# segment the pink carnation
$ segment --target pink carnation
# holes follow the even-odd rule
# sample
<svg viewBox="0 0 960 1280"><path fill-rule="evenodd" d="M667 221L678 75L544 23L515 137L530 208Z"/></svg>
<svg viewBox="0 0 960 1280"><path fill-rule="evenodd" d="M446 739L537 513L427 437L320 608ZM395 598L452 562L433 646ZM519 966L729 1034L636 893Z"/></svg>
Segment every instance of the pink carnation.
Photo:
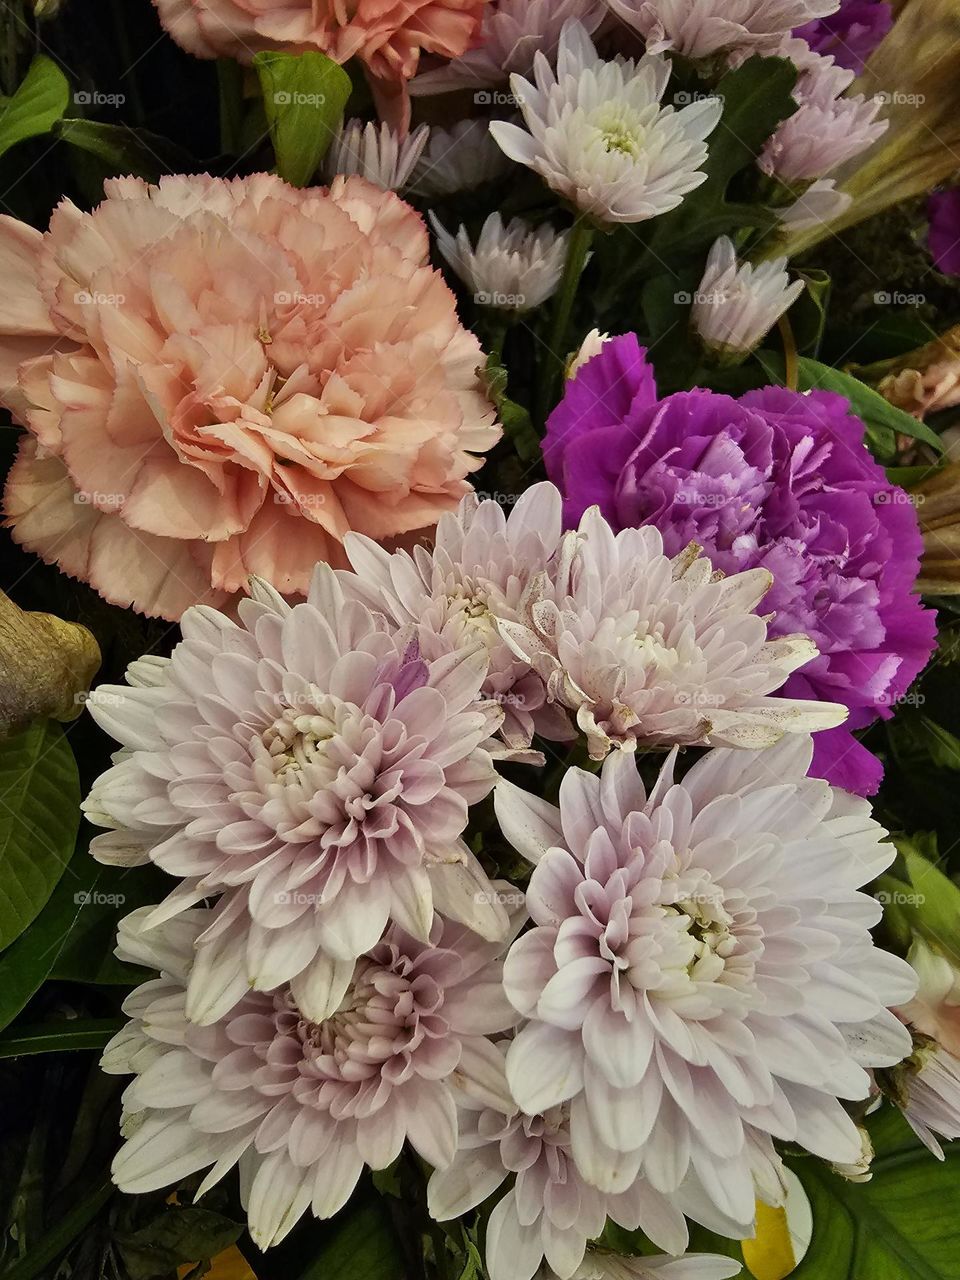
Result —
<svg viewBox="0 0 960 1280"><path fill-rule="evenodd" d="M330 188L297 190L272 175L226 181L202 176L168 177L153 187L131 177L105 183L106 200L90 214L62 201L44 235L9 218L0 218L0 263L8 286L0 302L0 398L29 430L8 480L4 510L16 540L118 604L176 620L194 602L223 605L256 573L287 594L303 594L316 560L343 564L342 539L352 529L382 540L431 526L470 490L467 477L500 434L475 373L482 357L478 341L458 322L453 295L428 262L428 238L419 216L402 201L359 178L336 179Z"/></svg>
<svg viewBox="0 0 960 1280"><path fill-rule="evenodd" d="M461 55L476 41L487 0L353 0L348 5L339 0L155 0L163 28L187 51L204 59L225 56L247 63L258 51L280 49L296 52L318 49L342 65L356 56L367 66L377 96L398 105L403 116L409 115L405 82L415 74L422 51L450 59Z"/></svg>

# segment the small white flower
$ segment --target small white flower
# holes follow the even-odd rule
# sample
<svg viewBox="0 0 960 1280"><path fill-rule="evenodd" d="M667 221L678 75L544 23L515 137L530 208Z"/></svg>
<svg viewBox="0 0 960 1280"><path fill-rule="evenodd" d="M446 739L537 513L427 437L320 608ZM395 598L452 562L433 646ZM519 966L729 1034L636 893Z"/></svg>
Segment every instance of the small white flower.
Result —
<svg viewBox="0 0 960 1280"><path fill-rule="evenodd" d="M831 179L819 179L811 184L795 201L780 213L780 226L787 230L796 231L822 224L830 223L841 216L852 203L852 198L848 193L837 190L835 181Z"/></svg>
<svg viewBox="0 0 960 1280"><path fill-rule="evenodd" d="M487 119L472 118L455 123L450 129L431 128L429 139L409 181L409 188L422 196L445 196L473 189L499 178L511 168L511 163L490 136Z"/></svg>
<svg viewBox="0 0 960 1280"><path fill-rule="evenodd" d="M603 346L610 340L610 334L601 332L595 327L585 337L578 350L570 360L566 370L566 377L570 379L574 378L585 364L602 350Z"/></svg>
<svg viewBox="0 0 960 1280"><path fill-rule="evenodd" d="M529 74L538 51L552 62L555 57L562 28L567 19L578 19L591 34L599 25L604 15L604 0L493 0L485 5L480 38L475 47L439 68L419 75L409 85L413 96L441 93L454 88L495 86L506 82L511 73ZM478 105L495 105L487 95L477 95Z"/></svg>
<svg viewBox="0 0 960 1280"><path fill-rule="evenodd" d="M790 284L784 257L754 265L749 263L738 264L733 244L728 237L722 236L714 244L709 254L704 274L694 299L691 315L693 327L710 349L734 358L743 358L759 344L780 317L804 291L802 279Z"/></svg>
<svg viewBox="0 0 960 1280"><path fill-rule="evenodd" d="M534 59L535 86L517 74L510 77L511 88L525 120L526 129L504 121L491 121L490 132L507 155L537 172L552 189L600 223L639 222L669 211L707 178L702 169L708 151L705 139L719 122L723 102L711 96L678 110L659 104L670 77L670 61L656 55L645 55L637 62L619 57L609 62L599 57L583 24L573 21L566 23L560 38L556 74L541 52Z"/></svg>
<svg viewBox="0 0 960 1280"><path fill-rule="evenodd" d="M548 224L534 230L521 219L515 218L505 226L499 213L489 215L483 225L475 249L471 244L467 229L461 225L455 237L449 233L431 210L430 217L441 254L459 277L473 292L476 303L512 311L523 312L537 307L554 294L561 278L566 258L569 232L558 233Z"/></svg>
<svg viewBox="0 0 960 1280"><path fill-rule="evenodd" d="M656 52L669 49L694 59L705 58L718 53L743 50L749 53L770 50L792 29L836 11L840 0L608 0L611 9L646 39L648 51Z"/></svg>
<svg viewBox="0 0 960 1280"><path fill-rule="evenodd" d="M387 123L379 124L352 119L341 127L333 141L326 162L328 177L358 175L385 190L400 191L405 187L424 149L430 131L428 126L422 125L402 140Z"/></svg>

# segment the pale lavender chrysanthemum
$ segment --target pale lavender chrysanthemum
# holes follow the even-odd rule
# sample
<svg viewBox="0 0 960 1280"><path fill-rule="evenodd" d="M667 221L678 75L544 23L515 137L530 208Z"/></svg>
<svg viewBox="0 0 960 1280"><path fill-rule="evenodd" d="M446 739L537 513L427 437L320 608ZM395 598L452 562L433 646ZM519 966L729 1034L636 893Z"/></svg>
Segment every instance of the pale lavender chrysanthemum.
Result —
<svg viewBox="0 0 960 1280"><path fill-rule="evenodd" d="M527 1021L507 1050L507 1080L522 1111L532 1115L569 1102L572 1157L582 1177L605 1191L622 1191L641 1175L689 1215L737 1239L753 1232L757 1165L774 1160L773 1139L796 1143L825 1160L854 1163L861 1155L860 1133L840 1101L866 1099L873 1085L866 1068L892 1066L910 1051L910 1033L890 1010L915 990L915 976L906 962L874 947L869 930L882 917L880 904L858 890L889 865L896 853L864 801L806 776L813 750L810 738L790 738L764 752L712 750L675 782L675 751L648 797L632 758L619 752L605 762L600 777L573 768L561 783L560 810L502 780L494 793L501 829L516 849L535 864L525 899L535 926L512 945L503 969L506 994Z"/></svg>
<svg viewBox="0 0 960 1280"><path fill-rule="evenodd" d="M409 188L419 195L427 197L448 196L462 191L473 190L485 183L496 181L511 169L512 164L490 136L487 119L474 117L456 123L447 129L432 126L428 142L409 180Z"/></svg>
<svg viewBox="0 0 960 1280"><path fill-rule="evenodd" d="M472 290L475 303L519 313L538 307L555 293L562 276L568 250L569 232L557 232L547 223L535 228L520 218L515 218L505 225L499 212L492 213L486 218L474 248L465 225L461 225L456 236L450 234L431 210L429 215L440 253L457 275Z"/></svg>
<svg viewBox="0 0 960 1280"><path fill-rule="evenodd" d="M461 648L431 661L421 655L411 629L401 630L346 595L330 567L319 565L306 602L292 607L264 584L254 584L255 597L239 604L239 624L206 606L189 609L182 619L183 639L148 687L100 686L88 703L99 724L126 748L95 784L83 807L92 822L115 830L92 841L91 852L103 861L150 861L183 880L154 915L158 921L217 893L222 895L203 937L189 992L190 1017L215 1021L248 986L266 991L289 979L312 1016L311 984L333 971L342 991L357 957L376 943L390 918L422 941L429 936L435 908L493 938L505 933L506 913L489 892L489 881L461 838L469 805L487 794L496 780L490 757L482 745L500 721L499 707L477 701L487 670L486 652Z"/></svg>
<svg viewBox="0 0 960 1280"><path fill-rule="evenodd" d="M645 38L649 50L656 52L667 49L694 59L708 58L720 53L742 51L746 53L771 52L792 28L836 12L841 0L608 0L611 9Z"/></svg>
<svg viewBox="0 0 960 1280"><path fill-rule="evenodd" d="M326 173L331 180L338 175L358 175L384 190L400 192L406 187L427 143L430 128L423 124L403 138L387 123L364 122L356 118L342 123L333 139L325 160Z"/></svg>
<svg viewBox="0 0 960 1280"><path fill-rule="evenodd" d="M687 1254L679 1258L664 1255L646 1256L617 1255L601 1249L588 1249L582 1264L573 1275L572 1280L728 1280L742 1272L741 1264L733 1259L719 1255ZM549 1272L544 1271L537 1280L550 1280Z"/></svg>
<svg viewBox="0 0 960 1280"><path fill-rule="evenodd" d="M795 113L782 121L764 147L758 162L763 171L790 186L822 178L872 145L886 130L888 121L876 119L882 104L880 97L865 98L862 94L847 96L845 92L855 78L854 72L836 65L833 57L814 54L802 39L786 40L777 53L796 62L800 74L792 94L799 106Z"/></svg>
<svg viewBox="0 0 960 1280"><path fill-rule="evenodd" d="M960 972L950 960L918 935L910 947L908 959L917 976L919 986L915 997L896 1011L914 1033L914 1053L894 1076L894 1097L900 1104L908 1122L929 1150L940 1160L945 1158L936 1134L951 1140L960 1137Z"/></svg>
<svg viewBox="0 0 960 1280"><path fill-rule="evenodd" d="M460 1112L458 1151L451 1163L433 1173L427 1187L428 1210L435 1220L447 1221L469 1212L495 1193L512 1174L516 1177L490 1213L486 1233L486 1266L491 1280L531 1280L544 1261L559 1280L571 1280L585 1260L587 1241L601 1235L608 1217L628 1230L641 1229L656 1245L680 1254L687 1244L687 1229L682 1213L641 1178L621 1193L609 1194L587 1184L571 1159L569 1107L564 1104L532 1117L468 1103Z"/></svg>
<svg viewBox="0 0 960 1280"><path fill-rule="evenodd" d="M433 547L389 552L371 539L348 535L344 546L356 572L346 585L372 608L384 611L399 624L416 624L422 653L429 658L480 644L489 661L481 692L503 711L502 737L508 748L521 751L529 746L534 732L557 741L574 737L566 711L548 701L543 680L511 648L496 628L500 621L517 621L526 616L527 604L542 574L551 576L562 537L562 503L556 487L545 482L529 487L506 515L499 501L468 494L456 514L442 515L437 526Z"/></svg>
<svg viewBox="0 0 960 1280"><path fill-rule="evenodd" d="M727 576L717 575L695 545L674 559L664 555L661 535L653 526L625 529L615 536L597 508L589 509L576 529L565 534L553 576L540 578L540 591L530 593L525 618L520 622L498 617L496 627L515 655L542 676L549 698L574 711L593 758L601 759L614 747L631 751L639 745L708 744L765 747L786 733L834 727L846 718L846 709L833 703L771 697L793 671L817 655L815 644L802 634L767 639L767 621L755 610L774 580L768 570L756 569Z"/></svg>
<svg viewBox="0 0 960 1280"><path fill-rule="evenodd" d="M691 324L706 346L721 356L735 361L745 357L756 348L777 321L799 297L806 286L801 279L790 284L786 256L755 264L739 263L732 241L726 236L720 236L711 247L703 277L693 299Z"/></svg>
<svg viewBox="0 0 960 1280"><path fill-rule="evenodd" d="M796 200L781 210L779 214L780 226L790 232L832 222L847 210L852 202L852 195L837 189L835 179L818 179L799 195Z"/></svg>
<svg viewBox="0 0 960 1280"><path fill-rule="evenodd" d="M553 190L600 223L632 223L649 219L679 206L684 196L706 181L707 138L719 121L724 104L717 97L706 97L678 110L660 104L670 76L670 60L648 53L636 62L618 57L608 62L598 55L584 25L576 21L565 22L559 44L556 73L542 52L534 59L535 86L517 74L509 80L527 128L503 121L491 121L490 133L510 158L533 169Z"/></svg>
<svg viewBox="0 0 960 1280"><path fill-rule="evenodd" d="M526 76L533 68L535 56L538 52L551 62L555 59L563 26L568 20L575 19L591 34L597 29L605 13L604 0L489 0L484 9L480 38L470 50L439 68L422 73L409 83L412 96L434 94L465 87L492 87L505 83L514 72ZM490 96L476 95L478 105L490 105Z"/></svg>
<svg viewBox="0 0 960 1280"><path fill-rule="evenodd" d="M137 988L122 1005L132 1021L106 1046L101 1064L108 1073L136 1075L123 1094L123 1144L112 1164L113 1179L122 1190L135 1194L151 1193L207 1168L198 1198L239 1163L241 1191L253 1240L262 1250L282 1239L309 1208L318 1219L333 1216L349 1198L364 1167L386 1168L407 1140L426 1161L439 1167L454 1159L457 1143L457 1097L471 1096L484 1106L509 1107L501 1053L486 1036L508 1029L517 1019L501 992L502 944L486 943L465 929L437 921L426 944L394 927L354 964L345 987L329 993L323 1017L304 1013L296 989L284 984L270 992L246 991L209 1026L190 1022L187 996L198 939L210 924L211 912L196 909L152 929L146 907L121 922L118 956L162 970L161 976Z"/></svg>

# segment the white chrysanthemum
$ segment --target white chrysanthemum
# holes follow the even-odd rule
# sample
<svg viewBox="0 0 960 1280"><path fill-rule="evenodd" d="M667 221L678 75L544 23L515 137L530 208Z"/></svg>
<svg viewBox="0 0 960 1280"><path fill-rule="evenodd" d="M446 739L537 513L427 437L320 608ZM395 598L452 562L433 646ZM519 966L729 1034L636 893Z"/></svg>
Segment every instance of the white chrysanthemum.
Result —
<svg viewBox="0 0 960 1280"><path fill-rule="evenodd" d="M405 188L425 148L430 131L428 125L422 125L402 139L387 123L376 124L353 119L342 124L332 142L325 161L326 171L330 179L338 175L358 175L384 190L399 192Z"/></svg>
<svg viewBox="0 0 960 1280"><path fill-rule="evenodd" d="M882 105L881 98L865 98L863 94L847 96L845 92L855 78L855 71L837 66L833 57L814 54L802 39L789 39L776 51L780 56L792 58L801 73L791 94L799 105L794 114L782 121L766 144L759 158L760 169L789 186L799 185L826 176L870 146L886 131L889 122L876 119Z"/></svg>
<svg viewBox="0 0 960 1280"><path fill-rule="evenodd" d="M535 86L516 74L509 81L528 128L501 121L490 122L491 133L509 157L535 170L549 186L585 214L602 223L640 222L671 210L707 178L702 169L708 150L705 140L719 122L723 104L717 97L703 98L679 111L659 104L670 77L670 60L649 53L637 62L620 58L607 62L599 56L581 22L566 22L559 44L556 74L545 56L538 53L534 63Z"/></svg>
<svg viewBox="0 0 960 1280"><path fill-rule="evenodd" d="M123 1094L125 1142L112 1163L113 1181L130 1194L151 1193L207 1168L200 1196L237 1164L251 1235L261 1249L281 1241L308 1209L318 1218L330 1218L348 1200L365 1165L379 1170L392 1163L407 1140L428 1163L441 1168L453 1158L457 1147L457 1097L472 1096L480 1105L509 1108L501 1053L485 1036L507 1029L518 1020L502 993L502 944L488 944L464 929L437 921L426 945L394 928L352 967L345 986L329 981L323 994L313 986L319 1013L306 1015L296 992L284 984L272 992L244 992L212 1025L190 1023L186 1005L197 937L210 925L210 911L194 910L157 928L148 928L146 907L121 922L118 956L163 971L129 995L122 1006L132 1020L106 1047L101 1064L108 1073L136 1075Z"/></svg>
<svg viewBox="0 0 960 1280"><path fill-rule="evenodd" d="M840 7L840 0L608 0L611 9L646 39L648 49L655 51L669 49L694 59L740 50L747 52L771 52L788 32L801 25L834 12Z"/></svg>
<svg viewBox="0 0 960 1280"><path fill-rule="evenodd" d="M548 223L534 229L522 219L514 218L505 226L498 211L486 218L474 249L466 228L462 224L456 236L450 234L431 210L430 217L440 253L460 278L472 291L476 303L510 311L523 312L539 306L554 294L562 276L568 248L569 232L556 232Z"/></svg>
<svg viewBox="0 0 960 1280"><path fill-rule="evenodd" d="M153 862L182 881L155 915L160 920L213 895L221 895L191 978L189 1015L201 1022L217 1018L249 986L266 991L289 979L311 1013L311 984L333 967L338 983L347 982L356 958L376 942L391 919L422 940L428 938L436 908L493 938L504 934L508 920L475 856L461 839L469 806L490 792L496 777L485 743L501 722L500 709L479 697L488 666L483 647L453 648L434 661L422 657L411 628L399 629L345 594L332 569L319 564L306 602L292 607L264 584L254 584L255 598L239 603L240 624L207 607L190 608L182 619L183 640L160 668L136 666L133 680L154 679L148 687L102 686L90 695L89 707L99 724L126 748L94 785L83 807L92 822L115 830L92 841L91 851L100 861Z"/></svg>
<svg viewBox="0 0 960 1280"><path fill-rule="evenodd" d="M413 96L440 93L454 88L495 86L505 82L512 73L529 74L538 52L552 62L555 58L563 25L569 20L578 19L590 34L598 27L605 13L604 0L489 0L485 6L480 37L473 48L440 68L418 75L409 86ZM478 94L475 99L480 106L490 102L489 95Z"/></svg>
<svg viewBox="0 0 960 1280"><path fill-rule="evenodd" d="M852 202L852 196L837 189L835 179L817 179L792 203L780 212L780 224L786 230L795 231L819 225L828 224L845 212Z"/></svg>
<svg viewBox="0 0 960 1280"><path fill-rule="evenodd" d="M585 337L576 353L571 358L567 366L565 373L567 379L573 379L585 364L602 350L604 346L611 338L609 334L594 327Z"/></svg>
<svg viewBox="0 0 960 1280"><path fill-rule="evenodd" d="M773 1139L796 1143L822 1159L851 1164L862 1156L860 1132L840 1101L866 1099L873 1088L868 1069L890 1067L910 1051L910 1035L889 1008L911 996L917 981L907 962L874 947L869 930L882 916L881 906L859 889L884 870L896 854L866 802L807 775L812 755L811 738L790 738L764 752L714 749L676 782L674 751L648 796L632 758L619 752L605 762L600 777L575 768L562 779L559 809L503 780L495 793L497 816L508 841L535 865L525 899L535 926L512 945L503 969L506 992L526 1021L507 1051L507 1076L514 1098L529 1116L569 1103L572 1160L587 1182L609 1192L624 1191L641 1175L691 1217L738 1239L752 1233L756 1195L767 1184L757 1175L775 1159Z"/></svg>
<svg viewBox="0 0 960 1280"><path fill-rule="evenodd" d="M473 117L458 122L448 129L432 127L428 141L409 181L409 188L417 194L426 197L446 196L476 188L501 177L512 168L512 164L490 136L487 120Z"/></svg>
<svg viewBox="0 0 960 1280"><path fill-rule="evenodd" d="M534 731L554 740L573 737L568 717L561 707L547 703L543 680L513 652L497 631L498 621L518 621L525 616L529 598L539 574L552 575L562 536L562 502L557 488L545 482L528 488L506 516L499 501L467 495L456 514L443 515L438 523L432 550L422 547L390 553L372 539L348 536L345 546L356 573L345 579L345 589L358 595L372 609L383 611L399 625L416 624L419 644L426 659L481 645L489 660L482 687L483 696L497 703L504 713L501 734L508 747L519 750L529 746Z"/></svg>
<svg viewBox="0 0 960 1280"><path fill-rule="evenodd" d="M910 1125L932 1153L942 1160L944 1155L936 1134L951 1140L960 1137L960 971L942 954L920 937L915 937L907 957L917 976L919 987L914 999L896 1011L914 1032L914 1053L901 1069L893 1074L893 1093Z"/></svg>
<svg viewBox="0 0 960 1280"><path fill-rule="evenodd" d="M691 314L693 327L707 346L723 356L738 360L752 352L779 319L799 297L805 286L801 279L790 284L785 256L757 264L739 263L733 244L727 236L721 236L711 247L703 277L694 298Z"/></svg>
<svg viewBox="0 0 960 1280"><path fill-rule="evenodd" d="M767 640L767 621L754 611L773 582L768 570L756 569L726 577L716 574L694 545L673 560L664 554L661 534L651 526L624 530L615 536L597 508L586 511L578 530L566 533L553 578L542 577L540 597L530 597L525 621L497 619L497 628L516 656L542 675L549 697L576 711L578 725L587 736L591 756L601 760L612 747L632 750L638 745L713 744L766 748L784 733L830 728L846 719L846 709L838 704L772 697L791 672L816 656L816 647L807 636L793 635Z"/></svg>

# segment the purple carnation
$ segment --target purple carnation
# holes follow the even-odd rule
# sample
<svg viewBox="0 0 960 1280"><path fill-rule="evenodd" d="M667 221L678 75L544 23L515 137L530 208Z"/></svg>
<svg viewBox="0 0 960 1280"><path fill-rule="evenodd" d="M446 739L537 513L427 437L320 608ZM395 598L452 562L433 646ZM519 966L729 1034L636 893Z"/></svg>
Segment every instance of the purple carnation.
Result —
<svg viewBox="0 0 960 1280"><path fill-rule="evenodd" d="M892 6L885 0L843 0L837 12L796 29L793 34L806 40L814 52L824 55L832 55L838 65L860 74L867 60L893 25Z"/></svg>
<svg viewBox="0 0 960 1280"><path fill-rule="evenodd" d="M960 188L931 194L927 210L929 220L928 247L938 269L946 275L960 275Z"/></svg>
<svg viewBox="0 0 960 1280"><path fill-rule="evenodd" d="M661 532L667 554L678 554L691 540L701 545L717 567L731 574L762 565L774 574L774 584L760 607L775 614L770 636L804 632L816 642L821 654L786 681L785 695L844 703L851 711L845 725L815 735L814 772L838 786L866 796L876 791L882 777L881 763L851 734L890 712L930 657L935 637L935 614L923 608L914 590L922 544L914 508L902 490L890 484L863 444L863 426L840 395L818 391L802 394L772 386L736 399L702 389L658 399L653 374L633 333L607 342L567 385L563 400L550 417L543 446L548 474L565 495L564 523L575 526L585 509L595 503L615 529L651 523Z"/></svg>

